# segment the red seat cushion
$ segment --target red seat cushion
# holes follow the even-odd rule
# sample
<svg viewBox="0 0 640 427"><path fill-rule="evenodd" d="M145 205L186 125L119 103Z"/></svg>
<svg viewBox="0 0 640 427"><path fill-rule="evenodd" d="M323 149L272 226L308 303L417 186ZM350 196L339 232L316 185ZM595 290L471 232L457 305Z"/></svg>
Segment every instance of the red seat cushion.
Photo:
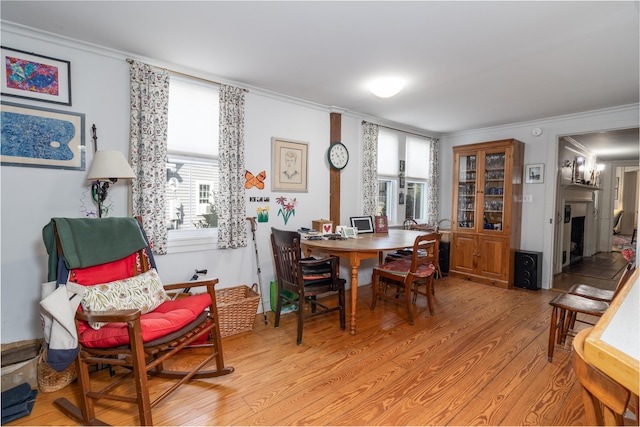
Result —
<svg viewBox="0 0 640 427"><path fill-rule="evenodd" d="M412 260L410 259L401 259L376 267L380 270L383 270L390 273L399 275L404 276L410 271ZM433 264L429 263L424 263L417 266L416 277L428 277L433 274L436 268Z"/></svg>
<svg viewBox="0 0 640 427"><path fill-rule="evenodd" d="M197 318L212 302L211 297L207 292L176 300L166 301L153 311L141 316L141 325L143 342L148 342L163 337L184 327ZM107 348L129 344L127 324L120 322L118 323L110 323L97 330L90 327L86 324L79 325L79 340L81 344L89 348Z"/></svg>

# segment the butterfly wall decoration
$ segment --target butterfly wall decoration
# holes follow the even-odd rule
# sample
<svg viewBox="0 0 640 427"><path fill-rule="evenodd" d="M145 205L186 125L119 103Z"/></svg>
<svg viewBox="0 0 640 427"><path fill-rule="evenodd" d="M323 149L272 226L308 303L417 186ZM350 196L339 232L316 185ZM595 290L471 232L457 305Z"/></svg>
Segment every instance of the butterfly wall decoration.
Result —
<svg viewBox="0 0 640 427"><path fill-rule="evenodd" d="M264 189L264 181L266 177L266 171L262 171L255 176L247 170L245 172L245 180L246 178L245 187L247 190L255 186L257 188L261 190Z"/></svg>

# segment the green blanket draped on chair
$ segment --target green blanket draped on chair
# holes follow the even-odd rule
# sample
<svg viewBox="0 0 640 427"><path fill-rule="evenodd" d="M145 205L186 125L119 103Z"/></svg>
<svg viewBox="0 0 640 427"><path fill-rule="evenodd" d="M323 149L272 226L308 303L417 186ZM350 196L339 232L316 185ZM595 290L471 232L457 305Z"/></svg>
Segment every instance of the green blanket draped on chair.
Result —
<svg viewBox="0 0 640 427"><path fill-rule="evenodd" d="M48 280L55 280L56 276L58 260L54 229L54 223L57 230L64 255L66 268L83 268L106 263L121 259L148 245L135 218L124 217L120 218L53 218L43 229L43 238L49 256L48 269Z"/></svg>

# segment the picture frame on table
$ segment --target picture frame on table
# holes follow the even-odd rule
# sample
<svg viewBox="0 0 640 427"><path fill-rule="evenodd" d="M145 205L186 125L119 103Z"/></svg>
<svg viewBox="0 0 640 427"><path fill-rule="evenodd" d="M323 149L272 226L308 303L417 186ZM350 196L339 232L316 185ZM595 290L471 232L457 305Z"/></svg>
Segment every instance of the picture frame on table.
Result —
<svg viewBox="0 0 640 427"><path fill-rule="evenodd" d="M353 227L342 227L340 230L340 235L341 233L342 237L349 238L357 238L358 230L357 228Z"/></svg>
<svg viewBox="0 0 640 427"><path fill-rule="evenodd" d="M386 215L377 215L379 216L375 216L375 232L378 233L388 233L388 219Z"/></svg>
<svg viewBox="0 0 640 427"><path fill-rule="evenodd" d="M2 165L36 167L85 171L85 114L17 104L2 101L0 105L0 111L2 124L1 137L1 149L0 160Z"/></svg>
<svg viewBox="0 0 640 427"><path fill-rule="evenodd" d="M282 138L272 137L272 191L299 192L308 192L308 143L299 141L288 140Z"/></svg>
<svg viewBox="0 0 640 427"><path fill-rule="evenodd" d="M544 164L531 164L525 166L525 184L535 184L544 182Z"/></svg>
<svg viewBox="0 0 640 427"><path fill-rule="evenodd" d="M71 95L71 78L70 61L59 59L2 46L1 48L3 64L1 74L0 91L2 95L19 98L29 99L71 106L72 102Z"/></svg>
<svg viewBox="0 0 640 427"><path fill-rule="evenodd" d="M358 234L373 233L375 232L372 216L359 216L357 217L350 217L351 226L357 228Z"/></svg>

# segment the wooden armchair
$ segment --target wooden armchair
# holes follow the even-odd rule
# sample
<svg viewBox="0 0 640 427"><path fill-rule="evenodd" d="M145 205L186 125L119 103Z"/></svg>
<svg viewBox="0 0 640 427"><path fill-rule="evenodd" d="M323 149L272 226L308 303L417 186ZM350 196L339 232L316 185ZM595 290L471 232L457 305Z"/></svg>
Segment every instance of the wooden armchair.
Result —
<svg viewBox="0 0 640 427"><path fill-rule="evenodd" d="M152 409L190 379L217 377L233 372L233 368L224 366L216 303L215 287L217 279L163 286L154 268L154 263L146 237L139 221L132 218L72 219L56 218L42 231L50 257L50 277L57 276L59 282L68 280L72 286L84 285L82 305L75 316L79 349L76 361L80 394L80 407L63 398L58 399L53 403L65 414L82 425L105 425L95 414L95 400L104 399L133 403L137 406L140 424L152 425ZM168 360L193 344L207 349L201 360L185 371L169 370L165 364ZM99 389L93 390L89 371L91 365L108 365L115 375L112 382ZM168 297L166 290L178 292L187 287L205 287L205 292L173 300ZM150 401L150 392L156 385L148 376L175 379L176 383L162 390L154 390L155 399ZM133 381L136 390L132 397L116 387L126 381ZM123 258L119 258L127 248L138 248Z"/></svg>
<svg viewBox="0 0 640 427"><path fill-rule="evenodd" d="M297 330L297 344L301 345L304 320L308 318L330 313L335 311L339 312L341 330L346 329L345 300L345 280L338 277L338 260L335 256L319 259L302 259L299 232L280 230L272 228L271 241L276 271L278 291L278 298L275 316L275 327L279 327L281 311L284 301L297 306L298 325ZM329 292L338 292L338 305L328 306L317 300L317 296ZM308 303L311 307L311 313L305 313L305 307Z"/></svg>
<svg viewBox="0 0 640 427"><path fill-rule="evenodd" d="M416 301L417 294L424 295L427 299L430 314L434 315L433 302L433 279L437 264L440 233L427 233L419 236L415 239L410 258L398 259L373 268L372 281L372 299L371 310L375 309L378 298L385 299L392 302L405 305L410 324L414 323L412 303ZM387 295L387 280L397 284L397 289L395 295ZM405 296L404 300L398 299L401 289L404 289ZM419 290L420 286L426 286L425 292Z"/></svg>

